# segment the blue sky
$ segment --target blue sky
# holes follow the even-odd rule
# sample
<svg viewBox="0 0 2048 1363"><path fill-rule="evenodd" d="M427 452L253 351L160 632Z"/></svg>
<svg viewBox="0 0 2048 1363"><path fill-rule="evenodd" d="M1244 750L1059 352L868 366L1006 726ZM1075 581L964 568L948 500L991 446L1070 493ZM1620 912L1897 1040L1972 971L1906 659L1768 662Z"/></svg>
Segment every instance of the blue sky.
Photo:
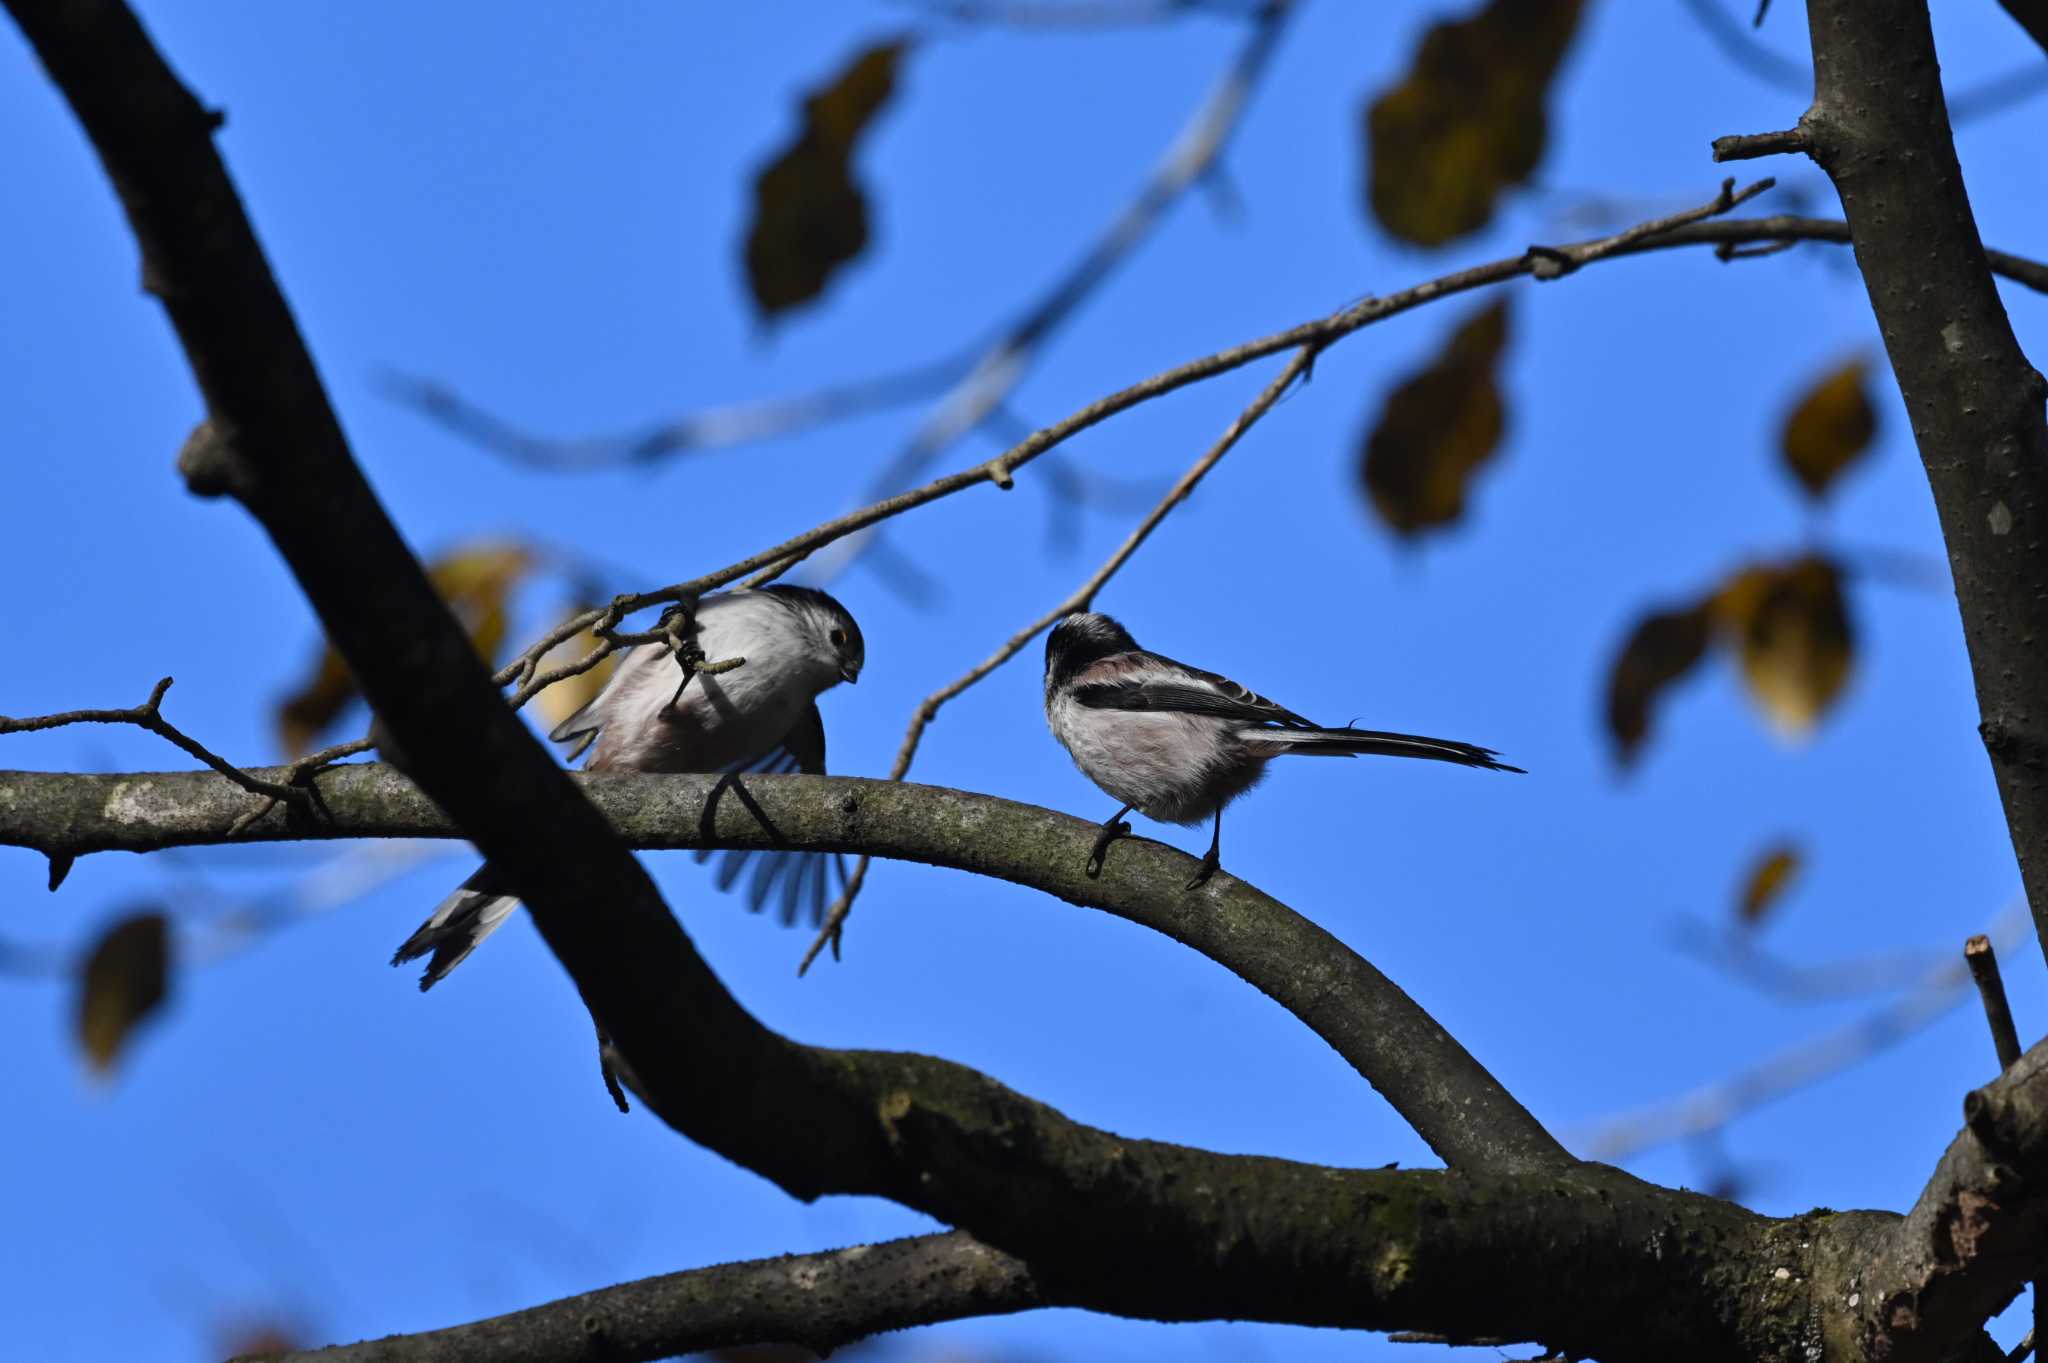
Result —
<svg viewBox="0 0 2048 1363"><path fill-rule="evenodd" d="M1674 696L1637 771L1618 779L1599 722L1606 664L1639 611L1701 590L1747 558L1819 546L1942 563L1934 512L1894 393L1882 383L1879 448L1815 516L1774 463L1777 423L1810 377L1878 341L1847 254L1817 247L1728 266L1701 250L1607 263L1552 285L1515 284L1507 443L1459 527L1416 548L1393 543L1354 494L1353 453L1369 414L1472 302L1426 308L1344 342L1232 454L1099 599L1148 645L1227 672L1309 714L1490 743L1532 774L1510 780L1416 763L1298 764L1230 813L1225 865L1326 925L1405 987L1559 1131L1681 1093L1882 1005L1778 1001L1674 948L1682 920L1723 921L1747 861L1781 836L1810 854L1767 944L1803 963L1916 946L1950 953L2018 890L1948 589L1866 577L1851 586L1859 655L1847 694L1809 744L1769 736L1721 662ZM875 202L875 245L818 306L763 335L736 272L752 170L789 136L798 94L913 13L901 5L396 6L142 5L177 70L229 118L219 141L370 479L422 554L487 534L539 538L650 587L710 570L847 508L906 436L917 407L645 469L565 476L509 466L385 398L380 375L426 374L540 433L610 432L719 402L792 393L949 354L1027 305L1123 204L1241 38L1221 19L1083 33L959 32L919 45L860 162ZM234 1320L284 1319L314 1343L452 1324L640 1274L915 1232L930 1223L883 1202L838 1197L808 1206L604 1099L574 990L522 920L426 998L384 960L470 860L454 847L401 879L177 980L174 1005L107 1085L83 1075L61 983L0 980L15 1118L0 1127L0 1197L10 1209L0 1308L25 1359L211 1358ZM0 552L0 714L133 704L169 673L171 718L237 761L273 760L272 711L318 648L310 611L246 514L185 495L170 460L201 407L105 181L72 121L11 29L0 42L0 179L26 190L0 220L8 319L0 417L13 491ZM917 867L877 866L839 962L794 976L807 936L747 915L683 855L649 859L683 922L736 993L771 1024L810 1042L924 1050L972 1064L1084 1121L1135 1135L1340 1164L1429 1163L1427 1150L1332 1052L1268 1001L1162 937L1007 886ZM1306 3L1228 157L1240 213L1194 194L1060 335L1014 402L1036 424L1169 365L1529 243L1582 235L1589 200L1617 202L1617 224L1708 199L1713 136L1788 126L1804 103L1729 63L1676 3L1596 4L1562 78L1544 170L1485 234L1431 254L1398 247L1359 214L1361 104L1399 72L1436 5ZM915 702L1073 589L1136 519L1129 507L1088 510L1069 551L1049 547L1045 481L1027 470L1012 493L980 488L899 523L890 542L940 582L936 601L912 605L865 565L834 584L865 627L868 673L824 700L835 770L883 775ZM1697 1187L1734 1164L1761 1210L1908 1205L1993 1061L1981 1020L1961 1010L1872 1061L1741 1118L1713 1154L1670 1146L1630 1167ZM195 926L211 905L298 882L345 847L88 858L52 898L38 857L0 849L0 938L68 950L134 903L163 899ZM897 1341L900 1356L1417 1358L1377 1339L1245 1324L1166 1328L1064 1312L946 1326ZM1034 646L938 719L914 775L1100 818L1109 810L1044 731ZM1161 483L1195 458L1272 371L1261 367L1174 395L1077 438L1066 457L1103 476ZM1987 241L2042 256L2037 165L2044 99L1966 125L1958 144ZM179 755L140 732L75 730L5 740L7 765L58 769L175 768ZM1989 4L1937 7L1952 91L2040 59ZM2023 1035L2047 1008L2037 954L2023 941L2005 959ZM1773 206L1833 210L1820 173L1787 159ZM2007 288L2022 344L2048 354L2045 300ZM1779 3L1760 40L1803 55L1800 7ZM561 602L542 590L525 603L528 634ZM1139 826L1199 853L1200 833ZM993 451L970 439L943 468Z"/></svg>

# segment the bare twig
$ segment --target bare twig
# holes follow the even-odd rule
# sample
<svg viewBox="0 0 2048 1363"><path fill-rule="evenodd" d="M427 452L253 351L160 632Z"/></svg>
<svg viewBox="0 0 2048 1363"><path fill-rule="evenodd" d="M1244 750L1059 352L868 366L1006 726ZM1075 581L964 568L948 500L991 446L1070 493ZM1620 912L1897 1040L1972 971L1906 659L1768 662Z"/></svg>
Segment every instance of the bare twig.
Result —
<svg viewBox="0 0 2048 1363"><path fill-rule="evenodd" d="M889 780L901 780L908 773L925 730L942 706L1000 667L1041 632L1066 615L1087 608L1106 583L1131 558L1163 520L1189 496L1202 479L1311 367L1322 345L1312 343L1303 347L1166 493L1116 550L1068 597L1010 637L995 652L961 676L926 697L915 712L890 772ZM828 911L820 931L800 962L798 974L804 974L828 941L837 960L844 923L864 881L870 858L861 858L843 891Z"/></svg>
<svg viewBox="0 0 2048 1363"><path fill-rule="evenodd" d="M309 802L317 801L317 792L305 783L311 775L345 758L370 751L377 744L367 737L330 746L302 757L288 766L283 783L293 791L306 795ZM267 815L278 802L278 797L272 796L238 816L229 829L230 836L237 836L253 823Z"/></svg>
<svg viewBox="0 0 2048 1363"><path fill-rule="evenodd" d="M1663 1144L1719 1129L1743 1113L1856 1064L1910 1036L1961 1004L1968 994L1968 972L1951 957L1938 962L1913 992L1848 1026L1798 1044L1734 1076L1714 1082L1671 1101L1599 1122L1569 1137L1568 1144L1591 1160L1622 1161ZM1992 939L2008 945L2022 937L2028 918L2024 898L2002 911L1987 932Z"/></svg>
<svg viewBox="0 0 2048 1363"><path fill-rule="evenodd" d="M2009 1071L2020 1060L2022 1052L1994 948L1989 938L1981 934L1968 938L1963 949L1964 959L1980 996L2001 1072ZM2032 1308L2033 1327L2014 1355L2023 1357L2035 1336L2048 1329L2048 1292L2044 1292L2044 1279L2037 1276L2032 1283Z"/></svg>
<svg viewBox="0 0 2048 1363"><path fill-rule="evenodd" d="M1262 6L1265 0L1077 0L1073 3L1037 3L1030 0L894 0L927 16L980 26L997 25L1025 30L1056 30L1144 25L1168 22L1197 14L1249 20Z"/></svg>
<svg viewBox="0 0 2048 1363"><path fill-rule="evenodd" d="M1530 260L1529 273L1542 282L1559 278L1593 261L1628 252L1641 243L1664 236L1673 230L1723 214L1774 187L1776 180L1767 177L1736 191L1734 178L1725 179L1716 198L1698 207L1639 223L1611 236L1564 248L1531 245L1525 254Z"/></svg>
<svg viewBox="0 0 2048 1363"><path fill-rule="evenodd" d="M1802 96L1811 93L1813 74L1809 64L1781 55L1745 31L1723 8L1723 0L1682 0L1687 9L1711 39L1738 66L1779 89ZM1949 100L1951 121L1958 124L1998 112L2048 89L2048 67L2035 60L1956 92ZM2048 49L2048 0L1999 0L2002 4L2044 49ZM1760 26L1767 7L1767 0L1758 7L1752 28Z"/></svg>
<svg viewBox="0 0 2048 1363"><path fill-rule="evenodd" d="M1033 353L1152 231L1187 189L1213 171L1265 67L1294 0L1244 0L1236 5L1168 0L1144 6L1158 12L1209 9L1254 22L1254 27L1225 73L1181 130L1145 184L1103 233L1025 312L987 343L914 369L792 397L718 407L623 436L570 439L535 438L435 383L401 378L386 381L387 393L486 448L528 465L570 471L654 461L670 455L773 438L876 409L938 396L932 411L873 485L882 496L911 479L1004 401L1024 376ZM997 19L993 6L944 6L956 18ZM764 580L791 568L801 555L766 568Z"/></svg>
<svg viewBox="0 0 2048 1363"><path fill-rule="evenodd" d="M1795 128L1764 133L1731 135L1716 138L1712 144L1713 159L1717 162L1752 159L1773 155L1803 153L1810 145L1808 133L1802 128Z"/></svg>
<svg viewBox="0 0 2048 1363"><path fill-rule="evenodd" d="M1839 961L1808 963L1783 959L1759 946L1750 934L1720 931L1689 917L1678 922L1673 943L1680 952L1722 970L1730 976L1774 998L1795 1002L1829 1001L1897 991L1919 983L1938 962L1941 954L1933 949L1905 949L1881 952Z"/></svg>
<svg viewBox="0 0 2048 1363"><path fill-rule="evenodd" d="M1022 381L1047 340L1155 230L1175 203L1192 187L1213 174L1265 71L1294 6L1293 0L1266 0L1243 9L1254 25L1226 70L1177 134L1144 184L1095 242L1029 308L992 341L970 371L942 397L895 458L869 483L869 496L885 496L916 477L951 446L1001 408ZM812 566L819 578L830 579L859 553L866 536L845 538L830 555ZM991 462L990 477L1007 487L1009 465Z"/></svg>
<svg viewBox="0 0 2048 1363"><path fill-rule="evenodd" d="M912 403L948 390L972 363L972 353L964 353L898 372L786 397L727 404L669 420L635 432L612 436L550 438L523 431L439 382L403 375L385 375L380 385L384 396L416 411L478 445L524 465L550 471L573 472L652 462L670 456L766 441L880 409Z"/></svg>
<svg viewBox="0 0 2048 1363"><path fill-rule="evenodd" d="M1014 472L1078 434L1126 410L1271 355L1316 342L1326 347L1365 327L1436 300L1545 270L1568 274L1561 262L1583 263L1687 245L1798 240L1847 243L1847 228L1839 221L1777 215L1753 220L1687 222L1644 236L1638 229L1561 247L1544 247L1449 274L1383 297L1369 297L1332 314L1183 364L1091 403L987 460L832 520L714 572L669 587L618 596L609 606L570 616L497 673L500 685L522 680L521 703L542 686L534 681L540 657L601 619L612 623L637 610L713 590L758 572L767 577L784 571L817 549L874 524L970 488L1008 480ZM2048 265L2000 252L1987 252L1994 269L2029 287L2048 294ZM559 670L551 679L580 672L602 660L597 651Z"/></svg>
<svg viewBox="0 0 2048 1363"><path fill-rule="evenodd" d="M247 791L302 807L310 804L310 794L302 788L258 778L217 756L162 717L159 707L174 679L166 676L156 683L149 696L142 704L124 709L83 709L42 716L15 718L0 716L0 735L48 730L81 723L131 724L162 737Z"/></svg>
<svg viewBox="0 0 2048 1363"><path fill-rule="evenodd" d="M2001 1071L2009 1069L2019 1058L2022 1052L1992 942L1982 933L1968 939L1964 948L1964 958L1982 1001Z"/></svg>
<svg viewBox="0 0 2048 1363"><path fill-rule="evenodd" d="M1045 629L1065 615L1086 608L1101 589L1206 474L1313 364L1315 359L1336 337L1311 339L1167 493L1118 549L1073 594L1013 635L983 662L925 698L913 716L888 779L899 780L908 772L924 731L941 707L1002 665ZM1521 259L1525 270L1540 280L1558 279L1593 261L1628 252L1661 235L1725 212L1769 189L1775 182L1767 178L1737 191L1733 179L1725 180L1716 198L1696 208L1638 224L1616 234L1564 247L1530 246ZM838 958L844 923L865 882L869 859L862 858L826 915L819 932L800 962L798 973L802 976L829 942Z"/></svg>

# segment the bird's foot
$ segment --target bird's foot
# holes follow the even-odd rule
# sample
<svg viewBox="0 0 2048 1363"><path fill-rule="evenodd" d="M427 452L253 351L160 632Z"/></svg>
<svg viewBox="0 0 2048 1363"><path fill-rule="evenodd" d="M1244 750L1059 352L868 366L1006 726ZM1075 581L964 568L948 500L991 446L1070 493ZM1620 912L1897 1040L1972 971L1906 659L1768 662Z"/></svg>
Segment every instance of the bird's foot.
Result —
<svg viewBox="0 0 2048 1363"><path fill-rule="evenodd" d="M1220 868L1220 860L1218 852L1212 848L1204 857L1194 876L1185 885L1184 890L1192 891L1204 885Z"/></svg>
<svg viewBox="0 0 2048 1363"><path fill-rule="evenodd" d="M1102 871L1107 848L1117 838L1130 835L1132 829L1129 823L1113 818L1101 826L1092 846L1086 869L1087 875L1091 878L1098 877Z"/></svg>

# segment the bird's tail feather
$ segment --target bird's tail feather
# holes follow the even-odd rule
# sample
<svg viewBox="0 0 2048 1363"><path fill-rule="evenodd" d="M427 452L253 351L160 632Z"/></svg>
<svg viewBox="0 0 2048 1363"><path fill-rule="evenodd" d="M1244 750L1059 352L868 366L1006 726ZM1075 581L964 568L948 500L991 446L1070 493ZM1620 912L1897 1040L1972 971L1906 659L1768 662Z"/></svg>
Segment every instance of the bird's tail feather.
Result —
<svg viewBox="0 0 2048 1363"><path fill-rule="evenodd" d="M1495 751L1459 741L1345 727L1330 729L1261 729L1246 737L1273 747L1275 754L1346 756L1361 755L1382 755L1436 760L1492 770L1520 773L1524 770L1498 761Z"/></svg>
<svg viewBox="0 0 2048 1363"><path fill-rule="evenodd" d="M418 985L422 991L429 989L465 959L487 937L521 904L518 898L497 887L487 864L443 900L423 924L396 950L391 963L396 966L433 953Z"/></svg>

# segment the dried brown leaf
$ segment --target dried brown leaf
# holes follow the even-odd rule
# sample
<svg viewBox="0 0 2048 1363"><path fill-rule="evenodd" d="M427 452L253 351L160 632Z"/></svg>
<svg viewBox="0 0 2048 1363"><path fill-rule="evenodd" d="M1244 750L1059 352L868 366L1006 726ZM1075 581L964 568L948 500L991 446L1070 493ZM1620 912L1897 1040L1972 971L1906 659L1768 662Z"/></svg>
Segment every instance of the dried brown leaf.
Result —
<svg viewBox="0 0 2048 1363"><path fill-rule="evenodd" d="M1493 0L1475 15L1436 24L1425 35L1407 75L1372 102L1366 114L1367 204L1372 216L1392 235L1421 246L1437 246L1487 225L1502 192L1527 180L1543 156L1547 134L1546 103L1549 87L1578 26L1584 0Z"/></svg>
<svg viewBox="0 0 2048 1363"><path fill-rule="evenodd" d="M869 240L867 196L853 178L851 159L865 130L894 93L898 63L909 47L907 40L897 39L868 47L824 86L805 96L802 126L793 142L759 170L754 185L754 209L745 252L748 281L757 308L764 319L820 296L834 272L861 254Z"/></svg>
<svg viewBox="0 0 2048 1363"><path fill-rule="evenodd" d="M1663 692L1693 669L1701 660L1712 637L1713 617L1709 602L1685 608L1653 612L1639 619L1617 657L1610 672L1607 705L1607 726L1616 744L1618 760L1625 765L1634 760L1648 734L1654 705Z"/></svg>
<svg viewBox="0 0 2048 1363"><path fill-rule="evenodd" d="M1371 505L1388 526L1403 536L1457 521L1464 509L1467 487L1475 472L1495 455L1505 428L1505 411L1496 372L1507 338L1507 297L1503 294L1491 305L1467 317L1454 332L1443 350L1424 368L1409 376L1390 394L1361 451L1360 478Z"/></svg>
<svg viewBox="0 0 2048 1363"><path fill-rule="evenodd" d="M1803 857L1796 845L1785 842L1769 847L1754 863L1746 876L1736 907L1739 920L1744 926L1755 926L1770 912L1802 867Z"/></svg>
<svg viewBox="0 0 2048 1363"><path fill-rule="evenodd" d="M1781 565L1753 566L1740 571L1715 594L1714 616L1736 649L1747 690L1769 723L1783 737L1808 735L1845 686L1853 664L1854 639L1838 568L1826 558L1810 556Z"/></svg>
<svg viewBox="0 0 2048 1363"><path fill-rule="evenodd" d="M1817 500L1826 494L1835 480L1869 450L1876 430L1876 413L1867 388L1869 364L1858 358L1823 374L1803 395L1786 418L1780 448L1785 465L1810 498Z"/></svg>
<svg viewBox="0 0 2048 1363"><path fill-rule="evenodd" d="M169 950L167 920L160 911L137 912L119 920L96 941L81 970L77 1025L78 1038L90 1068L101 1075L111 1070L137 1026L157 1011L167 998L169 981Z"/></svg>
<svg viewBox="0 0 2048 1363"><path fill-rule="evenodd" d="M487 662L494 660L506 637L510 595L539 558L531 548L507 541L476 541L456 548L427 566L428 576L456 615ZM355 681L339 651L327 644L306 681L278 704L277 721L279 740L287 753L296 756L309 750L319 735L335 722L358 695Z"/></svg>

